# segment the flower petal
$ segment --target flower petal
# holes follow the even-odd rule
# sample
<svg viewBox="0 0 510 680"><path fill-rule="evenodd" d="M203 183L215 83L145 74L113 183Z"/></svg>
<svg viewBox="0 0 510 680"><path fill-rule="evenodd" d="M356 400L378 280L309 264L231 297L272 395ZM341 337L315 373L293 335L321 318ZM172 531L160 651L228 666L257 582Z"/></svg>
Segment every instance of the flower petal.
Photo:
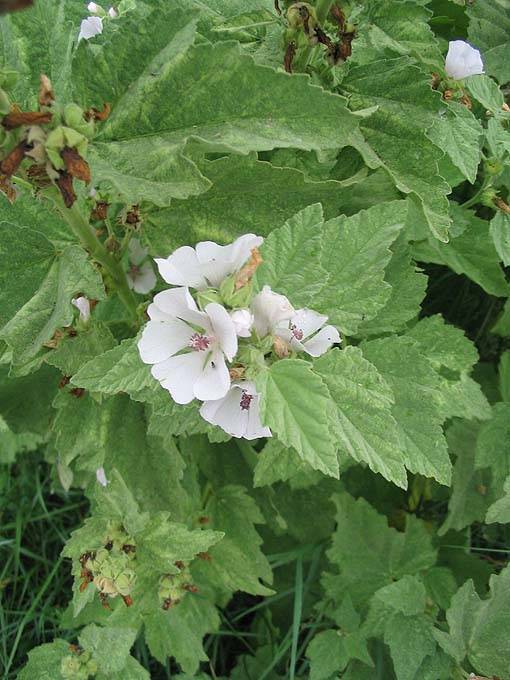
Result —
<svg viewBox="0 0 510 680"><path fill-rule="evenodd" d="M445 70L447 75L457 80L464 78L471 75L483 74L483 64L480 53L477 49L473 48L470 44L462 40L449 41L449 47L445 62Z"/></svg>
<svg viewBox="0 0 510 680"><path fill-rule="evenodd" d="M180 350L188 346L191 337L194 332L192 328L182 321L174 318L167 321L149 321L145 327L138 343L138 349L143 362L149 364L157 364L166 360Z"/></svg>
<svg viewBox="0 0 510 680"><path fill-rule="evenodd" d="M226 432L232 436L239 438L243 437L246 431L249 417L248 411L241 410L239 404L240 403L241 391L234 385L225 397L219 400L205 401L200 408L200 414L207 422L220 427Z"/></svg>
<svg viewBox="0 0 510 680"><path fill-rule="evenodd" d="M161 311L170 316L188 321L188 322L200 325L201 327L209 329L210 325L206 314L199 311L195 302L188 289L182 287L180 288L168 289L159 293L154 297L153 302Z"/></svg>
<svg viewBox="0 0 510 680"><path fill-rule="evenodd" d="M233 271L240 269L250 256L253 249L261 246L264 240L263 238L250 233L242 236L235 240L232 244L231 258L236 267Z"/></svg>
<svg viewBox="0 0 510 680"><path fill-rule="evenodd" d="M202 274L200 265L195 250L189 246L184 246L179 248L166 259L158 258L155 259L162 277L166 282L175 285L193 287L199 289L203 289L207 287L207 282Z"/></svg>
<svg viewBox="0 0 510 680"><path fill-rule="evenodd" d="M221 351L217 350L208 356L201 375L197 379L194 386L194 394L196 398L206 401L220 399L226 395L230 387L231 382L228 368L227 368L224 357Z"/></svg>
<svg viewBox="0 0 510 680"><path fill-rule="evenodd" d="M251 310L254 315L254 327L260 337L264 336L275 329L280 322L291 319L295 311L288 299L284 296L272 291L270 287L266 285L253 299L251 305Z"/></svg>
<svg viewBox="0 0 510 680"><path fill-rule="evenodd" d="M202 353L198 352L186 352L172 357L161 363L159 363L152 367L152 375L160 382L162 387L168 390L176 403L181 404L186 404L192 402L195 396L194 391L194 386L204 370L204 357Z"/></svg>
<svg viewBox="0 0 510 680"><path fill-rule="evenodd" d="M80 29L78 37L78 42L82 39L88 40L102 33L103 29L102 19L96 16L92 16L85 19L81 22Z"/></svg>
<svg viewBox="0 0 510 680"><path fill-rule="evenodd" d="M341 338L337 329L332 326L324 326L315 336L303 343L304 349L308 354L314 357L318 357L325 353L333 344L341 342Z"/></svg>
<svg viewBox="0 0 510 680"><path fill-rule="evenodd" d="M138 275L134 276L134 283L133 287L135 291L140 294L146 294L152 290L156 284L157 279L156 275L149 262L145 262L141 267Z"/></svg>
<svg viewBox="0 0 510 680"><path fill-rule="evenodd" d="M290 323L303 332L303 338L306 338L323 326L327 322L328 318L327 316L318 313L310 309L305 308L297 310L296 314L291 318Z"/></svg>
<svg viewBox="0 0 510 680"><path fill-rule="evenodd" d="M210 320L213 333L222 350L228 359L231 361L237 353L238 343L235 326L233 321L226 309L221 305L217 303L211 303L205 306L205 311Z"/></svg>
<svg viewBox="0 0 510 680"><path fill-rule="evenodd" d="M144 248L141 243L139 239L135 238L131 238L129 242L128 248L129 254L129 259L131 263L137 266L141 264L148 256L148 249Z"/></svg>

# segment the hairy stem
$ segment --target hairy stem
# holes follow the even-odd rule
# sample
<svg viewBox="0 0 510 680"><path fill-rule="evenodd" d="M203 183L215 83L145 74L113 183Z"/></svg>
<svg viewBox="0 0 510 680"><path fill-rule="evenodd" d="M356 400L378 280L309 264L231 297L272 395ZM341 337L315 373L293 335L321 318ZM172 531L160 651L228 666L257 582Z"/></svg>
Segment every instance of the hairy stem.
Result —
<svg viewBox="0 0 510 680"><path fill-rule="evenodd" d="M126 275L121 265L106 249L97 237L92 228L80 211L76 203L70 209L64 206L59 196L55 201L60 213L80 242L90 254L108 273L122 302L130 314L134 321L138 321L137 301L128 285Z"/></svg>

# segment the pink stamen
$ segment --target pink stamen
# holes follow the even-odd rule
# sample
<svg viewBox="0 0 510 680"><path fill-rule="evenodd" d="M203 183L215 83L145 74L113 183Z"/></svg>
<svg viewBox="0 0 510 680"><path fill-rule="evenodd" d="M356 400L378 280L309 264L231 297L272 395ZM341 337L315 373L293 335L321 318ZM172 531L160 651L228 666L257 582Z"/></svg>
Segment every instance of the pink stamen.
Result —
<svg viewBox="0 0 510 680"><path fill-rule="evenodd" d="M293 335L296 340L300 341L302 340L304 336L304 332L300 329L294 324L290 324L290 329Z"/></svg>
<svg viewBox="0 0 510 680"><path fill-rule="evenodd" d="M211 342L211 340L208 336L202 335L198 333L194 333L191 337L189 343L189 347L194 351L204 351L208 349Z"/></svg>
<svg viewBox="0 0 510 680"><path fill-rule="evenodd" d="M242 394L240 401L240 406L241 410L248 410L254 397L245 390L244 391L243 389Z"/></svg>

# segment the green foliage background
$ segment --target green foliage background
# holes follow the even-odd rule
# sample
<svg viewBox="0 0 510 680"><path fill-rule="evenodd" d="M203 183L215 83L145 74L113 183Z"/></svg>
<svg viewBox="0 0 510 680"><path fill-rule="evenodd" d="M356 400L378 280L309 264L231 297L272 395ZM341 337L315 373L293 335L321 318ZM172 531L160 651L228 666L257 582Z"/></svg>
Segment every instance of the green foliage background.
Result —
<svg viewBox="0 0 510 680"><path fill-rule="evenodd" d="M31 9L0 17L0 65L20 75L7 94L23 110L36 109L40 73L50 76L58 102L113 109L86 149L94 186L110 205L109 220L97 239L88 218L95 202L81 184L72 210L64 207L54 187L35 189L23 165L13 179L18 195L13 205L0 193L0 447L4 568L0 581L4 675L19 680L189 678L352 680L461 680L472 676L510 679L510 542L510 303L510 158L510 9L506 0L371 0L338 3L355 33L350 57L333 67L322 46L299 42L292 75L282 70L288 25L269 0L121 0L118 19L105 20L103 35L77 43L80 22L87 14L82 0L37 0ZM277 362L257 375L262 417L275 436L264 444L232 439L200 419L196 405L176 406L139 360L136 342L148 299L125 290L123 247L134 232L157 258L203 239L226 243L249 231L266 237L254 285L269 285L294 303L323 312L341 330L346 342L313 362L299 358ZM94 584L83 584L83 553L100 550L109 536L118 534L136 550L129 607L118 597L102 607ZM445 96L431 86L436 73L442 79L448 39L465 38L482 51L486 74L469 77ZM164 575L176 576L184 563L193 589L165 610L158 595ZM88 325L81 324L70 300L80 294L98 301ZM328 12L333 3L316 0L318 21L338 40L338 28ZM43 518L48 534L42 542L25 527ZM136 229L126 224L126 213L137 204L140 216ZM103 489L95 479L96 468L104 467L110 483ZM69 671L69 660L79 659L78 669Z"/></svg>

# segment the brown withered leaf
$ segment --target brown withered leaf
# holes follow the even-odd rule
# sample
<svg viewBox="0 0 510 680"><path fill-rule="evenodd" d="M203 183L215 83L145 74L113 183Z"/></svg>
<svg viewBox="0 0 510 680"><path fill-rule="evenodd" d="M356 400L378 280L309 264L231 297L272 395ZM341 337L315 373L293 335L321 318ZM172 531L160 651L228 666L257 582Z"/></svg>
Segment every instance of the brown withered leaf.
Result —
<svg viewBox="0 0 510 680"><path fill-rule="evenodd" d="M275 336L273 342L273 349L276 355L280 358L287 358L290 353L290 348L287 342L278 336Z"/></svg>
<svg viewBox="0 0 510 680"><path fill-rule="evenodd" d="M88 120L105 121L109 117L111 110L111 104L105 103L101 111L93 107L89 109L89 110L85 112L84 117Z"/></svg>
<svg viewBox="0 0 510 680"><path fill-rule="evenodd" d="M88 184L91 180L90 168L88 164L75 149L65 146L60 153L60 154L65 164L67 171L71 176L83 181Z"/></svg>
<svg viewBox="0 0 510 680"><path fill-rule="evenodd" d="M9 178L4 175L0 175L0 192L6 195L7 198L11 204L15 202L16 196L16 191Z"/></svg>
<svg viewBox="0 0 510 680"><path fill-rule="evenodd" d="M24 9L29 7L33 5L34 0L0 0L0 14L8 12L12 12Z"/></svg>
<svg viewBox="0 0 510 680"><path fill-rule="evenodd" d="M67 208L71 208L76 200L76 195L74 191L73 184L73 177L69 173L65 171L61 171L59 174L59 178L55 181L61 193L64 203Z"/></svg>
<svg viewBox="0 0 510 680"><path fill-rule="evenodd" d="M248 284L251 279L262 262L262 258L257 247L251 250L251 256L247 263L240 269L236 276L235 283L235 290L238 290Z"/></svg>
<svg viewBox="0 0 510 680"><path fill-rule="evenodd" d="M36 164L32 164L27 170L27 174L28 176L36 186L41 188L47 186L51 184L51 180L47 173L45 166Z"/></svg>
<svg viewBox="0 0 510 680"><path fill-rule="evenodd" d="M293 62L296 52L296 43L292 40L287 46L284 58L284 68L287 73L292 73L292 66Z"/></svg>
<svg viewBox="0 0 510 680"><path fill-rule="evenodd" d="M24 141L15 146L11 151L0 163L0 172L7 177L11 177L16 172L24 158L26 151L30 148Z"/></svg>
<svg viewBox="0 0 510 680"><path fill-rule="evenodd" d="M237 367L231 367L229 370L229 374L232 381L236 381L242 379L244 375L246 370L244 366L241 366Z"/></svg>
<svg viewBox="0 0 510 680"><path fill-rule="evenodd" d="M2 122L2 126L7 130L12 130L25 125L38 125L50 123L54 114L47 112L39 112L41 111L31 112L12 111L3 117Z"/></svg>
<svg viewBox="0 0 510 680"><path fill-rule="evenodd" d="M50 106L54 100L54 95L52 85L50 79L44 74L40 74L40 87L39 91L38 100L39 106Z"/></svg>
<svg viewBox="0 0 510 680"><path fill-rule="evenodd" d="M497 208L506 214L510 214L510 207L503 199L499 197L495 197L493 201Z"/></svg>

